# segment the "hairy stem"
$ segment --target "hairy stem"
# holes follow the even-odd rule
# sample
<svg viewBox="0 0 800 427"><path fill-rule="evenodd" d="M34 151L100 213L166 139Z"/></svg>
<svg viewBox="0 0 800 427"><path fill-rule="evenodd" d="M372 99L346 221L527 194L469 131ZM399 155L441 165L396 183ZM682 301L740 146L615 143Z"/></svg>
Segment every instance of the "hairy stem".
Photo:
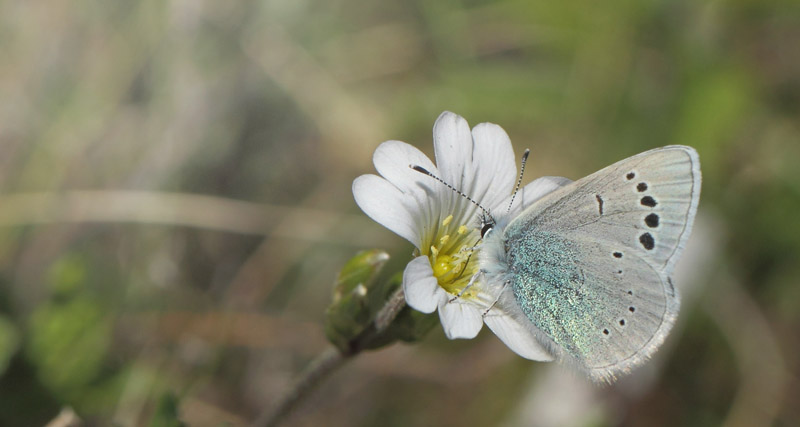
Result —
<svg viewBox="0 0 800 427"><path fill-rule="evenodd" d="M253 427L273 427L279 425L304 399L308 397L321 382L352 357L358 354L368 345L370 341L381 335L389 326L402 309L406 306L402 287L392 295L376 315L373 325L351 341L349 347L350 351L344 352L332 346L327 348L309 364L286 394L282 396L272 408L261 414L253 424Z"/></svg>
<svg viewBox="0 0 800 427"><path fill-rule="evenodd" d="M254 427L271 427L276 426L289 414L294 410L297 406L321 381L332 373L344 363L349 357L338 350L336 347L331 346L326 349L310 363L286 394L282 397L272 409L262 414L253 424Z"/></svg>

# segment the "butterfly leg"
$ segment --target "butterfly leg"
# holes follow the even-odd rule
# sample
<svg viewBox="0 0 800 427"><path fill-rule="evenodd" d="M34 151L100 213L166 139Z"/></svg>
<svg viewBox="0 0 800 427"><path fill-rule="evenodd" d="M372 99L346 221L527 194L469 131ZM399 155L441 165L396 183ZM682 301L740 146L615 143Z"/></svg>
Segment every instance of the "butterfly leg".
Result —
<svg viewBox="0 0 800 427"><path fill-rule="evenodd" d="M500 298L500 297L505 289L509 283L510 282L506 281L498 293L497 296L492 304L483 312L482 317L486 317L491 309L496 305Z"/></svg>
<svg viewBox="0 0 800 427"><path fill-rule="evenodd" d="M476 245L468 247L463 247L458 251L461 252L473 252L479 249L481 246L479 241Z"/></svg>
<svg viewBox="0 0 800 427"><path fill-rule="evenodd" d="M480 270L474 274L471 278L467 285L455 296L448 301L448 303L451 303L460 298L465 292L471 288L477 279L485 273L485 271L484 270Z"/></svg>

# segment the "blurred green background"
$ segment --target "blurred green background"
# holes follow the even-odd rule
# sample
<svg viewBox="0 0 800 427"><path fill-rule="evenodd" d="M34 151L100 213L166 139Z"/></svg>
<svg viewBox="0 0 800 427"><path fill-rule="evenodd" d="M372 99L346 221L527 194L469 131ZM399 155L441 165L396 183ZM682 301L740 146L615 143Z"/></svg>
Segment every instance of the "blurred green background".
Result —
<svg viewBox="0 0 800 427"><path fill-rule="evenodd" d="M441 110L458 112L474 125L488 120L506 128L517 150L532 149L526 182L544 174L578 178L645 149L676 143L693 145L701 155L704 183L696 229L675 277L685 297L679 323L653 361L612 387L600 388L558 366L524 361L484 330L476 341L447 341L438 325L420 345L397 345L358 357L334 375L287 421L287 425L385 426L390 425L643 425L800 425L800 3L795 0L419 1L13 1L0 2L0 426L42 426L69 406L86 425L177 425L176 416L189 425L244 425L285 393L293 377L326 346L322 322L337 270L360 249L378 247L393 254L387 270L399 271L411 257L411 245L365 217L352 202L351 181L360 174L373 172L370 154L383 139L402 139L432 154L431 127Z"/></svg>

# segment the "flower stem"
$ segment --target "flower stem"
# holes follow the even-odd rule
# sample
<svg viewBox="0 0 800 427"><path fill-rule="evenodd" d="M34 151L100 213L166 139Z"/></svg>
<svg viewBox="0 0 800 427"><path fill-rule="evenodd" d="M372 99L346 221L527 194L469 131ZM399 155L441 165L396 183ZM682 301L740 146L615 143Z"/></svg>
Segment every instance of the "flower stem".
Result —
<svg viewBox="0 0 800 427"><path fill-rule="evenodd" d="M285 394L271 410L265 412L253 423L253 427L273 427L278 425L322 380L333 372L345 362L352 355L345 355L336 348L332 346L330 346L314 359L302 373L287 394Z"/></svg>
<svg viewBox="0 0 800 427"><path fill-rule="evenodd" d="M375 317L373 327L368 329L350 342L349 351L344 352L332 346L326 349L309 364L286 394L269 410L261 414L251 426L255 427L272 427L276 426L297 407L300 402L304 399L328 376L352 357L358 354L366 348L369 341L382 334L406 305L403 291L401 287L390 297Z"/></svg>

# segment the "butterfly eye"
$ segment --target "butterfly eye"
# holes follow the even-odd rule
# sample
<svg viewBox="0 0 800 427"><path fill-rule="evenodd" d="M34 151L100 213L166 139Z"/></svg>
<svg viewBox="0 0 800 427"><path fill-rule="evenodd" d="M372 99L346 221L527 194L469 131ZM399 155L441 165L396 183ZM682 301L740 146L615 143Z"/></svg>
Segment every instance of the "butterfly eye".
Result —
<svg viewBox="0 0 800 427"><path fill-rule="evenodd" d="M486 236L494 227L494 223L490 222L489 222L482 224L481 235L482 238Z"/></svg>

